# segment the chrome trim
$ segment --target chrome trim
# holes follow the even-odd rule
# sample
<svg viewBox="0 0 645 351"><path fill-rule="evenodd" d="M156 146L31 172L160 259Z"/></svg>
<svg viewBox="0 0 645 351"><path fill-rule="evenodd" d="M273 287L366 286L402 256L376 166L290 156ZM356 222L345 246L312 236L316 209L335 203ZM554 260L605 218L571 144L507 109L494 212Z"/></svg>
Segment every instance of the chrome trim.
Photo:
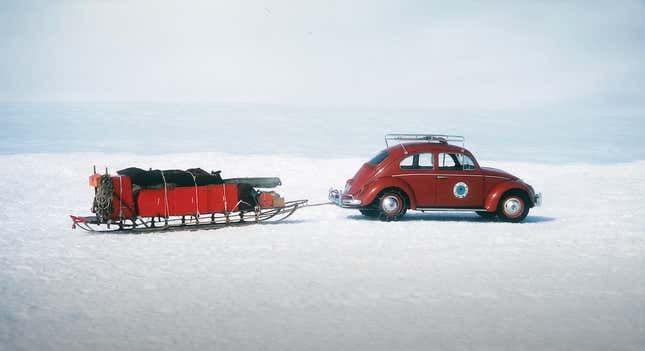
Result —
<svg viewBox="0 0 645 351"><path fill-rule="evenodd" d="M403 174L396 174L391 176L393 177L414 176L447 176L468 177L478 177L497 178L505 180L509 180L512 178L497 176L493 176L478 174L452 174L430 173L405 173ZM433 170L429 170L427 171L431 171Z"/></svg>
<svg viewBox="0 0 645 351"><path fill-rule="evenodd" d="M408 152L403 143L400 144L402 148L405 155L408 155ZM387 137L386 140L386 147L390 148L389 147L389 146L387 142Z"/></svg>
<svg viewBox="0 0 645 351"><path fill-rule="evenodd" d="M425 212L426 211L447 211L464 212L483 211L487 211L487 209L483 208L444 208L424 207L417 207L416 210Z"/></svg>
<svg viewBox="0 0 645 351"><path fill-rule="evenodd" d="M361 207L362 203L361 199L354 199L352 195L346 194L341 191L337 189L330 188L329 190L328 199L333 203L341 207Z"/></svg>
<svg viewBox="0 0 645 351"><path fill-rule="evenodd" d="M483 177L484 175L463 174L451 174L431 173L418 173L420 174L412 173L405 173L403 174L398 174L392 175L392 177L403 176L454 176L475 177ZM433 170L429 170L427 171L431 171ZM505 178L503 179L507 179L509 178Z"/></svg>
<svg viewBox="0 0 645 351"><path fill-rule="evenodd" d="M395 141L422 142L447 144L449 142L460 142L463 150L465 147L465 138L462 136L439 134L397 134L386 134L385 139L386 147L390 147L388 141Z"/></svg>
<svg viewBox="0 0 645 351"><path fill-rule="evenodd" d="M392 213L396 212L399 208L400 207L399 200L396 196L389 195L382 199L382 201L381 206L386 213Z"/></svg>
<svg viewBox="0 0 645 351"><path fill-rule="evenodd" d="M410 173L407 173L403 174L398 174L392 175L392 177L396 177L411 176L434 176L437 174L431 173L433 174L427 173L422 173L416 174Z"/></svg>
<svg viewBox="0 0 645 351"><path fill-rule="evenodd" d="M517 216L520 213L522 209L522 204L519 199L515 198L516 197L511 197L504 202L503 207L505 213L510 216L513 217Z"/></svg>

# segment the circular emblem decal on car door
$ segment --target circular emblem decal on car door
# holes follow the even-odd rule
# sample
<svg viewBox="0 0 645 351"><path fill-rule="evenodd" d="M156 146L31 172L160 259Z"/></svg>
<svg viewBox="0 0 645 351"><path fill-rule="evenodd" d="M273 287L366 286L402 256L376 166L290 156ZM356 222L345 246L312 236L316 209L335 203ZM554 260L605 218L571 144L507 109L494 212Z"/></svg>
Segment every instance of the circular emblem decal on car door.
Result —
<svg viewBox="0 0 645 351"><path fill-rule="evenodd" d="M453 193L455 197L460 198L464 198L467 196L468 192L468 186L466 183L462 182L457 182L459 183L456 183L453 189Z"/></svg>

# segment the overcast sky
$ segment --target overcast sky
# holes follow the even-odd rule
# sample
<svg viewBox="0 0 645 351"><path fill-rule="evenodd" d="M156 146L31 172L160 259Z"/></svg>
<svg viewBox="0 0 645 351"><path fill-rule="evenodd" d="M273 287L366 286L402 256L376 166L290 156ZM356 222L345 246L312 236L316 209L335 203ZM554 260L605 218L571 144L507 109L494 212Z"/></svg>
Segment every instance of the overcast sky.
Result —
<svg viewBox="0 0 645 351"><path fill-rule="evenodd" d="M248 102L318 105L415 106L473 108L510 108L599 101L611 103L641 104L645 99L645 1L449 1L259 1L63 0L57 1L1 0L0 11L0 101L120 101L145 100Z"/></svg>

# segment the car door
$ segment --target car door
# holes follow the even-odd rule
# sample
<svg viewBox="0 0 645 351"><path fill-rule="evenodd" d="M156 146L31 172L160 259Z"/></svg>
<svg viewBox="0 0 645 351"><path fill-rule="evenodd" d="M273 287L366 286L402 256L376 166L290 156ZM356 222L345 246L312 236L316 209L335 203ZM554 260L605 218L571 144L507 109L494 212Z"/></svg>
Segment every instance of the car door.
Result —
<svg viewBox="0 0 645 351"><path fill-rule="evenodd" d="M417 207L424 207L431 206L434 201L436 175L435 177L433 162L433 153L417 153L408 155L401 160L399 164L399 169L392 173L393 177L399 178L411 186L416 200Z"/></svg>
<svg viewBox="0 0 645 351"><path fill-rule="evenodd" d="M483 176L480 170L468 156L460 153L448 152L437 153L435 177L436 181L435 186L435 198L434 207L449 208L483 208Z"/></svg>

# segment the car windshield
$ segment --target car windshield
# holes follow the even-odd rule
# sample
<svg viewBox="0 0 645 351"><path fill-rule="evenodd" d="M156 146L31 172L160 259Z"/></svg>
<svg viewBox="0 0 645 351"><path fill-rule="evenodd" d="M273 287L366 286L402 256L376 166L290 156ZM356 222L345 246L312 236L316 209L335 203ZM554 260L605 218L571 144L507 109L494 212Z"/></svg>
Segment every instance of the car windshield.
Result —
<svg viewBox="0 0 645 351"><path fill-rule="evenodd" d="M387 150L384 150L382 151L370 160L369 159L368 163L375 166L378 165L389 156Z"/></svg>

